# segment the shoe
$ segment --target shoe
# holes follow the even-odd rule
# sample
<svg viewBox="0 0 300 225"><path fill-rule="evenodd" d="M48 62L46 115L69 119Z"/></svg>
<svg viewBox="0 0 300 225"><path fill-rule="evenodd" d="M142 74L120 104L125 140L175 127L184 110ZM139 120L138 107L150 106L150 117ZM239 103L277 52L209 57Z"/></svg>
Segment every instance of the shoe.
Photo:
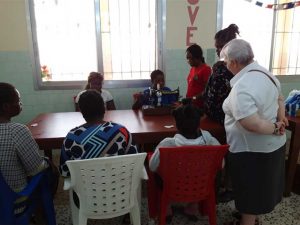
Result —
<svg viewBox="0 0 300 225"><path fill-rule="evenodd" d="M221 203L226 203L234 199L233 192L234 191L227 190L223 192L218 195L218 202Z"/></svg>

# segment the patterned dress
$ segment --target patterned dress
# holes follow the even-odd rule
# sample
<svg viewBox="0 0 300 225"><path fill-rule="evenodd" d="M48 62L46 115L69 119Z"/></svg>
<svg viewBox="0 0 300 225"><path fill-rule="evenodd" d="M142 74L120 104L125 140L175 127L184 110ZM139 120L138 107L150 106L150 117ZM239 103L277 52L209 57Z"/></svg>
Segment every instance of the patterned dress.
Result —
<svg viewBox="0 0 300 225"><path fill-rule="evenodd" d="M227 68L223 61L219 61L213 65L213 72L208 81L205 91L203 95L204 99L204 107L206 115L213 120L217 121L223 125L224 121L225 115L222 108L222 105L224 101L227 97L230 92L231 88L230 85L230 81L233 76L233 75Z"/></svg>
<svg viewBox="0 0 300 225"><path fill-rule="evenodd" d="M124 126L111 122L104 122L106 123L89 126L85 124L75 128L70 131L67 135L65 139L61 150L60 167L60 173L65 177L69 177L70 173L66 163L67 160L72 160L85 159L96 158L100 157L121 155L128 154L133 154L138 153L137 147L133 142L132 137L128 130Z"/></svg>

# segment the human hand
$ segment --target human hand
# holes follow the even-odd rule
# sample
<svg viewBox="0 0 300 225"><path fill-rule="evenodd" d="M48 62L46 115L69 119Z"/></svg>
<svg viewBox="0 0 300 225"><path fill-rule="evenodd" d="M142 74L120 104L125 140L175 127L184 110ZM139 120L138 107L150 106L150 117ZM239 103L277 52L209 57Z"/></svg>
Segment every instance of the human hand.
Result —
<svg viewBox="0 0 300 225"><path fill-rule="evenodd" d="M274 123L275 127L273 134L276 135L280 135L278 136L285 134L285 122L281 121L276 121L278 122Z"/></svg>
<svg viewBox="0 0 300 225"><path fill-rule="evenodd" d="M286 125L284 126L289 126L289 124L288 120L285 116L281 118L278 118L278 122L282 122Z"/></svg>
<svg viewBox="0 0 300 225"><path fill-rule="evenodd" d="M143 94L140 92L136 93L134 93L133 96L134 100L137 101L141 101L143 97Z"/></svg>

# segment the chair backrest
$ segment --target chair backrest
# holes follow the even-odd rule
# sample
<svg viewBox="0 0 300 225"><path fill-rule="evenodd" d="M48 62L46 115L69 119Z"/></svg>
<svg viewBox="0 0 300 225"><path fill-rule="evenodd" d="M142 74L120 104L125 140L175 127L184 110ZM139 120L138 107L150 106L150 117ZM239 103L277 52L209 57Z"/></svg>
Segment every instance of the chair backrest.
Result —
<svg viewBox="0 0 300 225"><path fill-rule="evenodd" d="M169 199L173 201L186 202L191 202L201 200L206 198L210 195L212 191L215 191L214 184L216 173L221 167L223 158L228 151L229 145L219 145L217 146L191 146L169 147L163 147L159 148L160 152L160 162L158 172L163 181L163 189L164 193L167 193Z"/></svg>
<svg viewBox="0 0 300 225"><path fill-rule="evenodd" d="M30 182L27 185L22 191L18 192L14 192L9 186L6 182L1 172L0 173L0 191L1 189L0 198L0 225L21 224L29 224L29 221L34 210L37 206L40 206L39 203L43 203L43 207L44 207L48 224L52 225L56 224L55 213L53 203L53 201L49 187L48 180L48 175L46 171L42 171L31 178ZM18 203L15 202L22 197L27 197L21 201L17 201Z"/></svg>
<svg viewBox="0 0 300 225"><path fill-rule="evenodd" d="M130 211L133 206L137 196L137 189L140 183L140 181L143 175L143 167L146 155L145 153L98 158L79 160L71 160L66 162L71 174L71 187L78 195L80 202L80 209L86 216L90 218L102 216L108 218L118 216Z"/></svg>

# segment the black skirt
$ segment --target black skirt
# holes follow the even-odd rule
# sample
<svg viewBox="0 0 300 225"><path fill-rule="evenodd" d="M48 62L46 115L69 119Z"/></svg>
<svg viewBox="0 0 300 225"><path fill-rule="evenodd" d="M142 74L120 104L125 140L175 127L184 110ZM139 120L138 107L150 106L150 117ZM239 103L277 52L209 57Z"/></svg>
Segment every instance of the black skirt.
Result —
<svg viewBox="0 0 300 225"><path fill-rule="evenodd" d="M282 199L284 189L285 173L285 145L275 151L270 153L243 152L239 153L229 153L228 162L229 171L231 176L233 189L235 198L235 204L237 209L240 213L257 215L271 212L274 208Z"/></svg>

